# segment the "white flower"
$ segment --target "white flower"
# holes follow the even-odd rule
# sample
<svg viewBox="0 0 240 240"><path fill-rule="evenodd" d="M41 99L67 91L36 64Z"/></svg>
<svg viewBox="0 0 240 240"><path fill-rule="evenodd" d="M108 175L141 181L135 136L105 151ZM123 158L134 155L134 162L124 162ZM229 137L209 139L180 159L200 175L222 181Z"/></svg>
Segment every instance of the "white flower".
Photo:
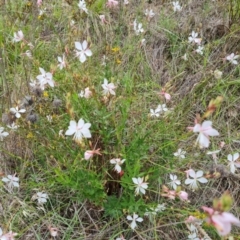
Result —
<svg viewBox="0 0 240 240"><path fill-rule="evenodd" d="M164 203L162 204L158 204L156 208L150 208L150 211L147 212L143 215L150 217L148 218L152 221L154 216L159 212L161 212L165 210L166 208Z"/></svg>
<svg viewBox="0 0 240 240"><path fill-rule="evenodd" d="M16 175L7 175L7 177L3 177L2 180L3 182L7 183L7 184L10 190L11 189L14 187L18 187L17 188L19 187L19 183L17 182L19 182L19 178L17 177L14 176Z"/></svg>
<svg viewBox="0 0 240 240"><path fill-rule="evenodd" d="M16 125L14 122L10 125L8 125L6 126L12 130L16 130L19 126L20 125Z"/></svg>
<svg viewBox="0 0 240 240"><path fill-rule="evenodd" d="M142 23L137 23L136 18L133 23L133 28L136 34L137 35L138 35L143 32L144 32L144 29L142 27Z"/></svg>
<svg viewBox="0 0 240 240"><path fill-rule="evenodd" d="M158 204L156 208L155 207L155 212L161 212L165 210L166 209L165 204L165 203L161 204Z"/></svg>
<svg viewBox="0 0 240 240"><path fill-rule="evenodd" d="M140 45L141 46L147 45L146 44L146 39L144 37L142 40L141 38Z"/></svg>
<svg viewBox="0 0 240 240"><path fill-rule="evenodd" d="M140 217L139 218L137 214L133 213L133 217L129 215L127 216L127 220L132 221L130 226L133 231L137 226L136 221L138 222L142 222L143 220L144 219Z"/></svg>
<svg viewBox="0 0 240 240"><path fill-rule="evenodd" d="M186 52L181 58L185 61L189 60L188 59Z"/></svg>
<svg viewBox="0 0 240 240"><path fill-rule="evenodd" d="M197 237L197 233L196 232L192 232L189 236L188 234L188 240L201 240Z"/></svg>
<svg viewBox="0 0 240 240"><path fill-rule="evenodd" d="M46 193L41 192L37 192L33 197L33 199L37 199L38 203L38 204L42 204L46 203L48 198L48 194Z"/></svg>
<svg viewBox="0 0 240 240"><path fill-rule="evenodd" d="M14 240L14 236L18 235L16 234L18 233L14 233L11 231L7 232L9 233L3 234L3 232L1 228L0 229L0 240Z"/></svg>
<svg viewBox="0 0 240 240"><path fill-rule="evenodd" d="M88 8L87 10L85 0L80 0L78 4L79 9L83 11L87 14L88 14Z"/></svg>
<svg viewBox="0 0 240 240"><path fill-rule="evenodd" d="M148 10L147 8L145 11L145 14L148 19L149 20L155 16L155 14L152 9Z"/></svg>
<svg viewBox="0 0 240 240"><path fill-rule="evenodd" d="M226 61L227 60L231 63L235 65L239 64L238 63L236 59L240 58L239 57L239 55L234 55L236 54L232 53L226 57Z"/></svg>
<svg viewBox="0 0 240 240"><path fill-rule="evenodd" d="M77 95L82 98L83 98L83 97L87 99L88 99L92 96L92 92L89 88L90 87L85 88L84 92L82 89L81 92Z"/></svg>
<svg viewBox="0 0 240 240"><path fill-rule="evenodd" d="M72 120L71 119L70 124L67 131L66 131L65 135L74 135L73 139L78 142L82 140L83 137L87 138L91 138L91 134L89 130L89 129L91 125L90 123L85 123L83 119L81 118L78 122L77 124L76 121Z"/></svg>
<svg viewBox="0 0 240 240"><path fill-rule="evenodd" d="M192 42L195 43L200 44L202 39L201 38L197 38L198 34L199 33L195 33L193 30L190 37L188 37L189 42L192 43Z"/></svg>
<svg viewBox="0 0 240 240"><path fill-rule="evenodd" d="M32 59L32 54L30 50L27 50L26 52L22 54L22 56L26 56L30 59Z"/></svg>
<svg viewBox="0 0 240 240"><path fill-rule="evenodd" d="M86 61L87 57L88 55L88 57L92 56L92 51L88 48L88 44L86 40L84 40L82 44L79 42L75 42L75 48L78 49L74 51L76 51L76 57L78 57L81 63L84 63Z"/></svg>
<svg viewBox="0 0 240 240"><path fill-rule="evenodd" d="M29 84L31 88L35 88L39 86L39 85L36 80L33 80L31 79Z"/></svg>
<svg viewBox="0 0 240 240"><path fill-rule="evenodd" d="M49 86L54 87L55 83L52 77L52 73L48 72L46 72L43 68L39 68L39 69L41 73L41 74L36 77L38 79L40 87L43 89L44 89L46 84L51 85Z"/></svg>
<svg viewBox="0 0 240 240"><path fill-rule="evenodd" d="M39 16L41 16L46 13L46 8L42 9L39 9Z"/></svg>
<svg viewBox="0 0 240 240"><path fill-rule="evenodd" d="M212 122L210 121L205 121L201 124L196 124L193 129L193 132L199 132L198 138L197 138L196 142L199 142L200 147L203 148L208 148L210 143L209 138L209 136L218 136L219 134L220 133L216 130L212 128Z"/></svg>
<svg viewBox="0 0 240 240"><path fill-rule="evenodd" d="M52 120L52 116L51 115L47 115L46 117L49 123L50 122L51 124Z"/></svg>
<svg viewBox="0 0 240 240"><path fill-rule="evenodd" d="M235 162L239 157L239 153L234 153L233 155L229 154L227 157L228 161L230 162L228 166L230 167L230 169L231 173L232 173L234 174L236 170L236 166L238 168L240 168L240 162Z"/></svg>
<svg viewBox="0 0 240 240"><path fill-rule="evenodd" d="M23 40L24 39L24 35L22 31L21 30L16 33L14 33L13 42L19 42Z"/></svg>
<svg viewBox="0 0 240 240"><path fill-rule="evenodd" d="M179 11L183 10L182 9L182 8L179 3L178 1L174 1L176 2L172 2L173 6L173 8L174 12Z"/></svg>
<svg viewBox="0 0 240 240"><path fill-rule="evenodd" d="M101 64L102 66L106 66L106 62L107 58L106 55L103 55L101 61L102 63Z"/></svg>
<svg viewBox="0 0 240 240"><path fill-rule="evenodd" d="M190 226L187 226L191 233L192 232L198 232L198 231L195 225L191 223ZM198 225L201 225L199 222ZM197 224L196 221L195 224ZM190 217L189 216L189 218L190 218ZM191 221L190 220L190 222L191 222Z"/></svg>
<svg viewBox="0 0 240 240"><path fill-rule="evenodd" d="M167 109L166 104L161 104L163 105L158 105L156 110L158 110L160 112L164 112L168 111L168 107Z"/></svg>
<svg viewBox="0 0 240 240"><path fill-rule="evenodd" d="M175 191L177 189L177 185L180 185L181 184L180 180L178 180L176 175L170 174L170 178L172 181L168 183Z"/></svg>
<svg viewBox="0 0 240 240"><path fill-rule="evenodd" d="M178 149L177 152L174 153L174 156L184 159L185 157L186 151L182 151L182 149Z"/></svg>
<svg viewBox="0 0 240 240"><path fill-rule="evenodd" d="M15 115L16 118L20 118L21 117L21 113L25 113L26 111L26 109L18 109L18 105L16 108L10 108L10 112Z"/></svg>
<svg viewBox="0 0 240 240"><path fill-rule="evenodd" d="M124 5L128 5L129 3L129 1L128 0L124 0Z"/></svg>
<svg viewBox="0 0 240 240"><path fill-rule="evenodd" d="M59 129L59 134L58 132L59 137L64 138L63 131L65 131L61 129L60 131Z"/></svg>
<svg viewBox="0 0 240 240"><path fill-rule="evenodd" d="M138 195L140 191L142 194L145 194L146 191L144 190L148 188L148 183L144 182L144 178L139 177L137 178L132 178L132 182L133 180L134 184L138 185L136 187L135 194Z"/></svg>
<svg viewBox="0 0 240 240"><path fill-rule="evenodd" d="M116 170L119 174L121 171L121 166L125 161L125 159L122 159L122 160L118 158L114 158L116 159L111 159L110 162L111 164L115 164L115 168L114 166L115 172Z"/></svg>
<svg viewBox="0 0 240 240"><path fill-rule="evenodd" d="M160 115L160 110L157 108L156 110L152 109L150 109L150 116L153 117L159 117Z"/></svg>
<svg viewBox="0 0 240 240"><path fill-rule="evenodd" d="M102 85L103 90L104 88L103 93L105 95L110 95L108 94L115 95L115 91L113 90L117 87L112 83L108 83L108 81L105 77L104 79L104 83Z"/></svg>
<svg viewBox="0 0 240 240"><path fill-rule="evenodd" d="M198 54L203 55L203 53L204 47L202 46L197 46L199 47L195 50Z"/></svg>
<svg viewBox="0 0 240 240"><path fill-rule="evenodd" d="M197 171L197 173L192 169L191 169L188 171L188 175L192 178L188 178L185 180L185 184L187 185L191 185L189 186L194 190L198 188L198 182L202 183L206 183L209 181L205 178L201 176L203 176L203 171Z"/></svg>
<svg viewBox="0 0 240 240"><path fill-rule="evenodd" d="M34 46L30 41L27 45L31 48L29 49L33 49L34 47Z"/></svg>
<svg viewBox="0 0 240 240"><path fill-rule="evenodd" d="M4 132L4 127L0 127L0 141L3 141L4 138L10 134L8 132Z"/></svg>
<svg viewBox="0 0 240 240"><path fill-rule="evenodd" d="M60 69L61 70L66 67L65 55L63 53L63 57L59 57L59 55L57 58L59 63L58 66Z"/></svg>

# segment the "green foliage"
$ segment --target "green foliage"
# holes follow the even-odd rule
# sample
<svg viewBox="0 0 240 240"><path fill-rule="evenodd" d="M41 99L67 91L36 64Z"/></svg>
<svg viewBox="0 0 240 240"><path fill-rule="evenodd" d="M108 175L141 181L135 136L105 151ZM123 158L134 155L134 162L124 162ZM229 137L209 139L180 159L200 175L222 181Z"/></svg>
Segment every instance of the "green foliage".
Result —
<svg viewBox="0 0 240 240"><path fill-rule="evenodd" d="M100 13L102 12L105 4L105 1L103 0L95 0L94 2L90 7L94 12L99 14Z"/></svg>
<svg viewBox="0 0 240 240"><path fill-rule="evenodd" d="M74 190L75 193L79 201L83 201L86 199L92 202L97 205L102 205L105 198L106 198L106 194L105 194L103 185L99 176L94 172L90 170L84 169L77 169L79 170L71 169L67 169L69 170L63 172L56 170L56 176L57 174L56 180L65 187L67 187L67 189Z"/></svg>

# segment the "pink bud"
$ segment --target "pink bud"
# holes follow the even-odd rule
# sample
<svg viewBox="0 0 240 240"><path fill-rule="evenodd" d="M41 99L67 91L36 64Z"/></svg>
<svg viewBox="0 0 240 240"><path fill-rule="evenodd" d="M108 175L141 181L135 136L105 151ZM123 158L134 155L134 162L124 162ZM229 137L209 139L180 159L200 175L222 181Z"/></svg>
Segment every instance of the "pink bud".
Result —
<svg viewBox="0 0 240 240"><path fill-rule="evenodd" d="M89 150L87 150L84 154L84 159L87 160L88 160L93 157L94 153L93 151Z"/></svg>
<svg viewBox="0 0 240 240"><path fill-rule="evenodd" d="M199 220L197 218L193 216L189 216L186 220L187 223L193 223Z"/></svg>
<svg viewBox="0 0 240 240"><path fill-rule="evenodd" d="M37 0L37 5L39 8L42 4L42 0Z"/></svg>
<svg viewBox="0 0 240 240"><path fill-rule="evenodd" d="M180 200L184 201L188 201L188 193L184 191L180 191L178 194L178 195L180 199Z"/></svg>
<svg viewBox="0 0 240 240"><path fill-rule="evenodd" d="M221 141L220 144L220 148L223 148L225 146L225 142L223 141Z"/></svg>

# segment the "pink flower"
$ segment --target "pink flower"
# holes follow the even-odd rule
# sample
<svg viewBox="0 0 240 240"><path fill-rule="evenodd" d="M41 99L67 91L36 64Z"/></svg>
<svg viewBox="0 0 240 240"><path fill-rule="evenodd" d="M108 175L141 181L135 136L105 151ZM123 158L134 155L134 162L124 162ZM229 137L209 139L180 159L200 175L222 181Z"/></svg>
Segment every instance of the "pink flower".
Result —
<svg viewBox="0 0 240 240"><path fill-rule="evenodd" d="M166 100L170 100L171 99L171 95L167 93L162 89L160 93L159 94L164 96Z"/></svg>
<svg viewBox="0 0 240 240"><path fill-rule="evenodd" d="M162 191L161 196L166 197L170 199L173 199L174 200L176 196L176 191L174 190L169 190L164 184L162 188L163 192Z"/></svg>
<svg viewBox="0 0 240 240"><path fill-rule="evenodd" d="M119 2L115 0L108 0L106 4L107 7L109 8L113 8L118 6Z"/></svg>
<svg viewBox="0 0 240 240"><path fill-rule="evenodd" d="M77 95L82 98L83 98L83 97L87 99L88 99L92 96L92 92L89 88L88 86L87 88L85 88L84 92L83 90Z"/></svg>
<svg viewBox="0 0 240 240"><path fill-rule="evenodd" d="M99 15L99 17L101 21L102 24L107 24L108 22L106 20L105 15Z"/></svg>
<svg viewBox="0 0 240 240"><path fill-rule="evenodd" d="M94 156L95 155L93 154L102 155L100 152L100 148L97 149L95 150L96 149L92 150L87 150L84 154L84 159L87 160L88 160Z"/></svg>
<svg viewBox="0 0 240 240"><path fill-rule="evenodd" d="M193 223L198 221L199 220L195 217L190 215L185 221L187 223Z"/></svg>
<svg viewBox="0 0 240 240"><path fill-rule="evenodd" d="M42 4L42 0L37 0L37 5L39 8Z"/></svg>
<svg viewBox="0 0 240 240"><path fill-rule="evenodd" d="M219 145L220 145L220 148L223 148L225 146L225 142L223 141L221 141Z"/></svg>
<svg viewBox="0 0 240 240"><path fill-rule="evenodd" d="M203 148L208 148L210 143L209 138L209 136L218 136L219 134L220 133L216 130L212 128L212 122L210 121L205 121L201 124L203 125L197 123L193 128L193 132L199 132L198 139L197 137L197 142L199 142L200 147Z"/></svg>
<svg viewBox="0 0 240 240"><path fill-rule="evenodd" d="M179 193L178 191L178 196L180 199L180 200L184 201L188 201L188 193L184 191L180 191Z"/></svg>
<svg viewBox="0 0 240 240"><path fill-rule="evenodd" d="M2 230L0 227L0 239L3 240L14 240L14 236L18 235L16 234L18 233L14 233L11 231L5 234L2 234Z"/></svg>
<svg viewBox="0 0 240 240"><path fill-rule="evenodd" d="M240 227L240 222L232 213L224 212L219 212L211 208L203 206L202 209L208 214L208 218L206 220L208 223L213 225L217 230L220 235L224 236L230 233L231 229L231 225L233 224Z"/></svg>

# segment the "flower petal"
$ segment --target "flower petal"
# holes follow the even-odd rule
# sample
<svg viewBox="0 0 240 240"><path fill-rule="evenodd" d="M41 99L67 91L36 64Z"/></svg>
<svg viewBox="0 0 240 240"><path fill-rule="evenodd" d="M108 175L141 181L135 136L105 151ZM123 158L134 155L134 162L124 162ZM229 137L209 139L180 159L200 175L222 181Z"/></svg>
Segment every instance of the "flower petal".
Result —
<svg viewBox="0 0 240 240"><path fill-rule="evenodd" d="M80 53L80 55L79 59L81 63L84 63L86 61L86 57L84 53Z"/></svg>
<svg viewBox="0 0 240 240"><path fill-rule="evenodd" d="M86 55L88 56L92 56L92 51L89 49L88 48L85 52Z"/></svg>
<svg viewBox="0 0 240 240"><path fill-rule="evenodd" d="M239 153L234 153L233 156L234 161L236 161L239 157Z"/></svg>
<svg viewBox="0 0 240 240"><path fill-rule="evenodd" d="M82 44L79 42L75 42L75 48L81 51L84 50L82 48Z"/></svg>

